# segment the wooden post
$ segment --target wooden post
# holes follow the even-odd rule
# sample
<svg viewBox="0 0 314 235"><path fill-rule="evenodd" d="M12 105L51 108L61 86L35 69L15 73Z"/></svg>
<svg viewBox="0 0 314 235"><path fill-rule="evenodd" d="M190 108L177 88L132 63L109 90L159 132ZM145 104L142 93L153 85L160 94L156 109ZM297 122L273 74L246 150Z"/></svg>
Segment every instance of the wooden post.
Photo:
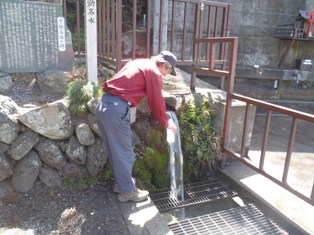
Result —
<svg viewBox="0 0 314 235"><path fill-rule="evenodd" d="M97 4L96 0L85 0L85 36L86 40L85 47L86 54L87 76L89 82L93 82L97 81L97 8Z"/></svg>

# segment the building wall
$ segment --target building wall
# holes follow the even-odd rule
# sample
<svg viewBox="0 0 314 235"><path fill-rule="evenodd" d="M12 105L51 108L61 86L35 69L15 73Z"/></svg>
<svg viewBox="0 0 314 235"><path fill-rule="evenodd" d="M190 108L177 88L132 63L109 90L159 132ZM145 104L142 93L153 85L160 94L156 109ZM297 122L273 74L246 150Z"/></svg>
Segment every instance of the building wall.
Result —
<svg viewBox="0 0 314 235"><path fill-rule="evenodd" d="M310 10L314 8L314 0L258 0L254 1L248 0L217 0L220 2L227 2L232 4L231 19L231 27L230 36L239 36L238 58L237 62L239 66L248 67L256 65L271 68L277 68L279 61L290 42L289 40L281 40L275 37L276 25L281 24L293 24L300 10ZM314 42L302 42L300 41L294 44L282 66L282 68L291 69L295 67L295 60L298 59L313 57L314 47Z"/></svg>

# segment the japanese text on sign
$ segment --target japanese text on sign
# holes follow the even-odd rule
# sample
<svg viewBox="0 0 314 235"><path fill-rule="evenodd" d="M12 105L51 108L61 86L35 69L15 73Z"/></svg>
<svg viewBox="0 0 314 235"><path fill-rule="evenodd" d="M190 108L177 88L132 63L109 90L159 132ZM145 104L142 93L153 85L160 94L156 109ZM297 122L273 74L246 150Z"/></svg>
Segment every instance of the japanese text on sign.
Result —
<svg viewBox="0 0 314 235"><path fill-rule="evenodd" d="M0 40L0 71L11 72L33 72L42 71L48 68L58 68L60 63L60 52L66 51L66 46L65 21L63 17L62 5L23 1L11 0L0 0L0 38L3 40Z"/></svg>
<svg viewBox="0 0 314 235"><path fill-rule="evenodd" d="M96 17L95 19L96 13L95 15L96 9L96 4L95 0L87 0L86 4L87 8L87 12L88 22L91 24L95 24L96 22Z"/></svg>

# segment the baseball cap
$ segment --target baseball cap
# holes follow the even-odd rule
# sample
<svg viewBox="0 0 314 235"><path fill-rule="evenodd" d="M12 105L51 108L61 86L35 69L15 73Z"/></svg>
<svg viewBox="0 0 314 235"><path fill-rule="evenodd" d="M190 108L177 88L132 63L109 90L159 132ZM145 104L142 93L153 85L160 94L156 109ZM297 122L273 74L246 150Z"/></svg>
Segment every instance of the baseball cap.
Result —
<svg viewBox="0 0 314 235"><path fill-rule="evenodd" d="M160 56L172 66L172 72L169 74L176 76L176 73L175 68L177 60L176 56L172 53L168 51L161 51L159 54Z"/></svg>

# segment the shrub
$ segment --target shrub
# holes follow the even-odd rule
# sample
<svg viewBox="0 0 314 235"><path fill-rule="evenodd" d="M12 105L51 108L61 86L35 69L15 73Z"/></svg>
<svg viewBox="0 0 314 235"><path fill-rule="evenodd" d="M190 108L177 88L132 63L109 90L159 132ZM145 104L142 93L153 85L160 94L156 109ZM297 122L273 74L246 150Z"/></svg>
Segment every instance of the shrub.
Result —
<svg viewBox="0 0 314 235"><path fill-rule="evenodd" d="M184 174L185 182L198 181L200 180L210 172L212 172L216 169L218 162L222 159L221 148L221 137L216 132L213 127L215 116L210 108L208 99L204 99L201 105L196 105L194 101L190 101L186 107L180 114L179 123L180 125L182 148L184 159Z"/></svg>
<svg viewBox="0 0 314 235"><path fill-rule="evenodd" d="M67 86L66 94L70 101L69 110L71 114L75 116L80 117L86 114L87 110L87 102L93 98L97 98L97 97L101 96L102 92L101 88L95 83L88 82L80 80L75 80L70 82L69 82Z"/></svg>

